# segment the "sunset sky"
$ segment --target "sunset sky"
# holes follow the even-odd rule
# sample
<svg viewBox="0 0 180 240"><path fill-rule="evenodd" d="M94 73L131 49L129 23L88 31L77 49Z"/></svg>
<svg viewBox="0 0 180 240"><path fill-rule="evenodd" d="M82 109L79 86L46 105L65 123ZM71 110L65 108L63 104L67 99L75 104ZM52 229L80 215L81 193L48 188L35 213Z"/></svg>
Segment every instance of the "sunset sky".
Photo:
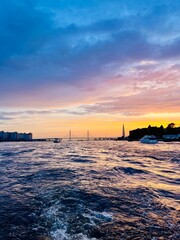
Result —
<svg viewBox="0 0 180 240"><path fill-rule="evenodd" d="M124 122L127 136L129 130L139 127L145 127L149 125L166 125L173 122L180 126L180 0L174 0L0 0L0 130L8 131L31 132L37 137L66 137L70 128L75 136L85 136L88 129L92 136L118 136L122 134L122 126Z"/></svg>

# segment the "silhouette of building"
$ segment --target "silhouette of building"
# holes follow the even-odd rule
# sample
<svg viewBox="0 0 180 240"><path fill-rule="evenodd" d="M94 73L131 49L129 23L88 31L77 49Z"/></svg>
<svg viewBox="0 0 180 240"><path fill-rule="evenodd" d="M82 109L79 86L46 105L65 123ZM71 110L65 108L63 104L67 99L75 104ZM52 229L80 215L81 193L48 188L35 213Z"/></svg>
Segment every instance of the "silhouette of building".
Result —
<svg viewBox="0 0 180 240"><path fill-rule="evenodd" d="M140 128L130 131L130 133L128 139L131 140L139 140L146 135L153 135L160 139L164 140L168 138L172 139L176 140L174 139L180 140L179 136L180 132L180 127L175 128L173 124L169 124L165 129L162 125L159 127L153 126L153 127L149 125L147 128ZM168 135L171 135L171 137L168 137Z"/></svg>
<svg viewBox="0 0 180 240"><path fill-rule="evenodd" d="M123 123L122 134L122 138L125 139L125 128Z"/></svg>
<svg viewBox="0 0 180 240"><path fill-rule="evenodd" d="M69 131L69 140L70 142L72 137L71 130L69 130Z"/></svg>
<svg viewBox="0 0 180 240"><path fill-rule="evenodd" d="M125 127L123 123L122 130L122 136L117 138L117 140L125 140Z"/></svg>
<svg viewBox="0 0 180 240"><path fill-rule="evenodd" d="M33 137L32 134L33 133L24 133L12 132L8 132L0 131L0 141L31 141Z"/></svg>
<svg viewBox="0 0 180 240"><path fill-rule="evenodd" d="M163 140L167 142L174 141L180 141L180 134L166 134L164 135L163 136Z"/></svg>

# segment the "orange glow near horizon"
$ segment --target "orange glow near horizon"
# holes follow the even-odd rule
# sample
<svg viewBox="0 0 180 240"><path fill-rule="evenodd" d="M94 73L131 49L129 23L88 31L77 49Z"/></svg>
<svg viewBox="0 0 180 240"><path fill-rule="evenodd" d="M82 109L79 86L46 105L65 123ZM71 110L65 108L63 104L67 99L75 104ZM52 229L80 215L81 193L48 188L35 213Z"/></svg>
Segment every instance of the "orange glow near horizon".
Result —
<svg viewBox="0 0 180 240"><path fill-rule="evenodd" d="M0 56L0 131L32 132L34 138L53 137L67 137L70 128L74 137L85 137L88 129L92 137L117 137L122 135L122 125L125 125L126 137L130 130L146 127L150 125L157 126L163 125L164 127L173 122L178 126L180 125L180 59L179 36L179 1L143 1L140 5L131 0L113 1L33 1L13 1L9 5L6 0L1 0L0 5L4 12L0 19L0 33L2 50Z"/></svg>
<svg viewBox="0 0 180 240"><path fill-rule="evenodd" d="M44 118L35 117L31 119L30 118L23 122L23 123L19 120L13 123L4 126L2 130L7 131L32 132L34 138L56 137L60 137L64 138L68 137L69 131L70 129L72 132L72 137L86 137L88 129L90 132L90 137L117 137L122 135L122 126L124 123L125 127L126 136L129 136L129 131L137 128L141 128L148 127L148 125L155 126L162 126L167 127L168 123L174 122L176 126L180 126L180 121L176 117L173 122L172 116L164 118L156 117L158 118L148 117L123 117L116 118L112 116L105 116L91 115L89 116L84 116L72 118L66 116L53 118L48 117Z"/></svg>

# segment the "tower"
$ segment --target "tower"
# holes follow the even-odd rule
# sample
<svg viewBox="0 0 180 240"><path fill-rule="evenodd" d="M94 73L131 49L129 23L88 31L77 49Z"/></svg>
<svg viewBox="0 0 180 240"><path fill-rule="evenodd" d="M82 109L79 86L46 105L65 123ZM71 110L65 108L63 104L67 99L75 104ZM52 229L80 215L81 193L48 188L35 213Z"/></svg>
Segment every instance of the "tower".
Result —
<svg viewBox="0 0 180 240"><path fill-rule="evenodd" d="M125 128L123 123L122 132L122 137L124 140L125 136Z"/></svg>
<svg viewBox="0 0 180 240"><path fill-rule="evenodd" d="M71 130L69 130L69 141L71 141Z"/></svg>
<svg viewBox="0 0 180 240"><path fill-rule="evenodd" d="M89 129L87 132L87 141L89 141Z"/></svg>

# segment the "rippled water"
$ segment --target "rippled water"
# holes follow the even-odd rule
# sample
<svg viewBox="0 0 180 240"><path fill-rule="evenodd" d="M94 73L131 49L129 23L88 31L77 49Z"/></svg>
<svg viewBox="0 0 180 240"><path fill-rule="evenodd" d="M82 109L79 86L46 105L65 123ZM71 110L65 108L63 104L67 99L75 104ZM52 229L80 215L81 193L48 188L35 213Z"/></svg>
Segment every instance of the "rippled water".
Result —
<svg viewBox="0 0 180 240"><path fill-rule="evenodd" d="M49 143L0 143L0 239L5 240L11 239L28 240L78 240L97 239L118 240L129 239L133 240L140 239L156 239L173 240L180 239L179 217L180 183L180 143L160 143L156 145L148 145L135 142L119 142L107 141L103 142L87 141L82 142L74 141L63 141L59 144Z"/></svg>

